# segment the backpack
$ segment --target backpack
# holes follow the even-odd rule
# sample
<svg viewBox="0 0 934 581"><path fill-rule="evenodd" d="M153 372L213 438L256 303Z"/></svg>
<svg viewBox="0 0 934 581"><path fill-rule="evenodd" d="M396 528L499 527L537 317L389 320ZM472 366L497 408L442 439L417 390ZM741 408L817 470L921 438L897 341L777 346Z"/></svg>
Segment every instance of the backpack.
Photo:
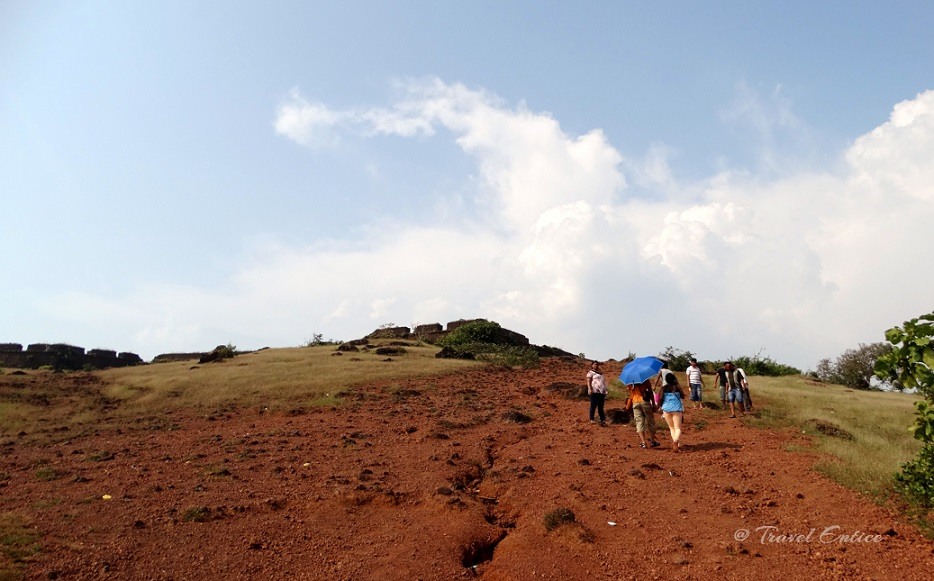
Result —
<svg viewBox="0 0 934 581"><path fill-rule="evenodd" d="M643 400L648 403L656 403L654 393L650 384L642 390ZM633 399L631 394L627 399L625 403L625 410L631 412L634 404Z"/></svg>

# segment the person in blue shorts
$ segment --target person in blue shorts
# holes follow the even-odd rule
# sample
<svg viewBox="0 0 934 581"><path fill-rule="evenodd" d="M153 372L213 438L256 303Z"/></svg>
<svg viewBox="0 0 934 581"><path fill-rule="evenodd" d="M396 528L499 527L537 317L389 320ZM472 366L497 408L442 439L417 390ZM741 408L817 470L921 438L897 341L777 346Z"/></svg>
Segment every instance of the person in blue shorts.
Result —
<svg viewBox="0 0 934 581"><path fill-rule="evenodd" d="M665 420L669 428L672 441L672 452L678 452L679 450L682 428L684 407L682 401L684 398L684 394L673 373L665 377L669 379L662 387L661 409Z"/></svg>
<svg viewBox="0 0 934 581"><path fill-rule="evenodd" d="M743 401L743 389L746 385L746 381L744 373L740 370L735 369L731 361L727 361L725 365L726 370L727 388L727 398L730 408L732 418L736 418L736 406L738 405L741 414L745 416L745 409Z"/></svg>

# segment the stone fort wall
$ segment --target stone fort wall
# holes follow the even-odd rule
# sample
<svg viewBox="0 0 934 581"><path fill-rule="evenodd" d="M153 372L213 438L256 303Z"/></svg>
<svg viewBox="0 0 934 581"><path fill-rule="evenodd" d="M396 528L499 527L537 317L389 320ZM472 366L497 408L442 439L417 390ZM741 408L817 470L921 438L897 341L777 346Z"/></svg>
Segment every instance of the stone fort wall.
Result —
<svg viewBox="0 0 934 581"><path fill-rule="evenodd" d="M141 357L135 353L125 352L118 353L112 350L98 349L85 350L84 348L65 344L48 344L38 343L28 345L24 351L22 344L14 343L0 343L0 366L13 368L36 369L46 366L63 370L79 370L89 366L99 369L114 367L124 367L143 363Z"/></svg>

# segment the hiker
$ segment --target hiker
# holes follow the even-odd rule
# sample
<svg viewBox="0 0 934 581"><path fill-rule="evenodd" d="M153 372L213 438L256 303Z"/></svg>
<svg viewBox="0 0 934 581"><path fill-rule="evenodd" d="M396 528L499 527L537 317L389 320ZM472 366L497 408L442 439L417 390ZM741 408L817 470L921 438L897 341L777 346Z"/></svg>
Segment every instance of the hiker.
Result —
<svg viewBox="0 0 934 581"><path fill-rule="evenodd" d="M703 405L702 400L703 376L701 371L695 358L691 358L686 373L687 382L690 389L690 398L693 409L702 409Z"/></svg>
<svg viewBox="0 0 934 581"><path fill-rule="evenodd" d="M674 374L666 375L666 381L661 388L662 398L661 408L664 418L669 429L672 441L672 452L678 452L682 427L684 407L682 402L684 395L682 388L678 383ZM670 379L676 379L671 382Z"/></svg>
<svg viewBox="0 0 934 581"><path fill-rule="evenodd" d="M587 380L587 391L590 401L589 418L591 423L595 423L595 411L598 411L600 426L606 426L606 418L604 408L605 399L607 394L607 388L604 376L602 375L599 362L593 360L591 367L586 376Z"/></svg>
<svg viewBox="0 0 934 581"><path fill-rule="evenodd" d="M735 369L731 361L727 361L725 364L728 392L727 397L732 418L736 418L736 406L738 406L742 415L745 415L745 407L743 403L743 398L742 391L746 384L745 373L740 370Z"/></svg>
<svg viewBox="0 0 934 581"><path fill-rule="evenodd" d="M727 394L726 387L728 382L727 379L728 371L726 367L731 363L727 361L720 368L716 370L716 382L719 387L719 393L722 409L726 409L727 405Z"/></svg>
<svg viewBox="0 0 934 581"><path fill-rule="evenodd" d="M654 415L656 408L651 385L652 379L647 379L642 384L628 386L629 391L632 402L632 413L636 431L640 438L640 448L657 447L661 444L655 440L656 429Z"/></svg>
<svg viewBox="0 0 934 581"><path fill-rule="evenodd" d="M656 393L655 396L656 409L660 404L662 395L662 388L668 383L679 384L676 375L668 367L668 363L664 358L660 358L663 362L658 374L655 379L654 385Z"/></svg>
<svg viewBox="0 0 934 581"><path fill-rule="evenodd" d="M735 372L737 375L742 377L741 384L742 402L746 413L752 410L752 402L748 384L748 377L742 368L736 368Z"/></svg>

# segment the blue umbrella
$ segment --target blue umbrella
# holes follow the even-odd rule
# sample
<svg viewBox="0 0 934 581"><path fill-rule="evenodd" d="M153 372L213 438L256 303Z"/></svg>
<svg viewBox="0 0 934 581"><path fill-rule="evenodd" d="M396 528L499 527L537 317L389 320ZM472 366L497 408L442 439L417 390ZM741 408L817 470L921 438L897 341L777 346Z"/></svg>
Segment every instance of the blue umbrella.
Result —
<svg viewBox="0 0 934 581"><path fill-rule="evenodd" d="M657 374L663 365L663 361L657 357L649 356L635 358L625 365L620 375L621 382L628 385L640 384L646 380L651 378Z"/></svg>

